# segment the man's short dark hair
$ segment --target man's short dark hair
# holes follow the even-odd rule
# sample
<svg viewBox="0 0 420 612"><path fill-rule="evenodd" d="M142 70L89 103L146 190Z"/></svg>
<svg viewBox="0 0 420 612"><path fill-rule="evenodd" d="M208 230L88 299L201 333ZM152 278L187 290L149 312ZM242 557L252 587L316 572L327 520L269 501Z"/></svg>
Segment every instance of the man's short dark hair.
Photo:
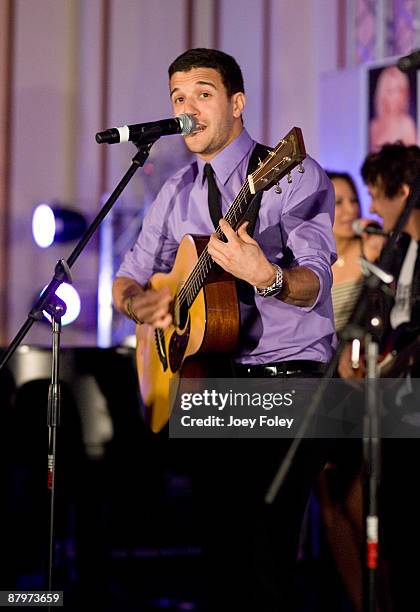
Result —
<svg viewBox="0 0 420 612"><path fill-rule="evenodd" d="M417 145L405 146L401 141L394 144L386 144L377 152L369 154L363 164L361 170L361 174L364 181L368 185L373 185L380 184L386 197L391 198L397 195L403 184L407 184L412 189L417 178L420 174L420 149Z"/></svg>
<svg viewBox="0 0 420 612"><path fill-rule="evenodd" d="M196 48L188 50L180 55L173 61L168 70L170 79L175 72L187 72L194 68L212 68L218 71L221 77L226 90L229 97L238 92L244 92L244 84L241 69L235 59L231 56L219 50L203 48Z"/></svg>

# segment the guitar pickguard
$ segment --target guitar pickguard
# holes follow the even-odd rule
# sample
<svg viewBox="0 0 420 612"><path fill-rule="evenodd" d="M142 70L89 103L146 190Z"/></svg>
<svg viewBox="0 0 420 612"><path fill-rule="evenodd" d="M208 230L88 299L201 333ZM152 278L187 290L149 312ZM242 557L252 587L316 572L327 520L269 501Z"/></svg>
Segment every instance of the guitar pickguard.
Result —
<svg viewBox="0 0 420 612"><path fill-rule="evenodd" d="M191 320L189 316L187 322L182 334L179 334L175 331L172 335L169 344L169 363L171 371L174 373L180 370L188 344L190 336L190 332Z"/></svg>

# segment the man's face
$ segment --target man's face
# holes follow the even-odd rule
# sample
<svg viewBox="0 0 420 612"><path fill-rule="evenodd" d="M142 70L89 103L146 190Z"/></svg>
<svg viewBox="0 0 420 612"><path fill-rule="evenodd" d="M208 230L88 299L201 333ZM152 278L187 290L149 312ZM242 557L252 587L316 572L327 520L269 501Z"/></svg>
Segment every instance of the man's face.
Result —
<svg viewBox="0 0 420 612"><path fill-rule="evenodd" d="M378 181L374 184L368 184L368 191L371 197L371 201L370 212L378 215L382 218L384 231L388 232L392 230L406 203L408 192L408 187L404 185L396 195L390 198L385 196L383 187L380 181Z"/></svg>
<svg viewBox="0 0 420 612"><path fill-rule="evenodd" d="M173 109L175 116L185 113L193 115L203 130L185 137L186 144L190 151L199 155L202 159L209 161L239 135L242 130L241 114L245 103L245 96L240 91L229 98L219 72L212 68L194 68L186 72L175 72L170 79L170 92Z"/></svg>

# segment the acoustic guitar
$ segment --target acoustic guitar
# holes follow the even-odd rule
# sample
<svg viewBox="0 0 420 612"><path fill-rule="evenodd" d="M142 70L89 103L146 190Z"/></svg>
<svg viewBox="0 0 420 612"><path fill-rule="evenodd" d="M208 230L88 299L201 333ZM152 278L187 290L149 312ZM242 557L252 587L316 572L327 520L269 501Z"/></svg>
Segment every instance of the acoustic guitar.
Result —
<svg viewBox="0 0 420 612"><path fill-rule="evenodd" d="M169 286L173 299L170 310L174 322L167 330L155 329L146 324L136 325L136 357L143 413L152 431L159 432L169 420L180 377L203 377L203 356L210 358L218 354L231 354L235 352L238 340L240 321L235 279L214 264L207 250L208 237L186 235L180 243L172 270L168 273L155 273L147 285L155 289ZM287 174L288 182L292 181L291 170L299 165L298 171L303 172L302 160L307 156L300 128L294 127L260 163L255 171L248 176L224 217L235 231L244 219L254 197L259 192L270 188ZM223 240L224 236L219 226L215 229L217 236Z"/></svg>

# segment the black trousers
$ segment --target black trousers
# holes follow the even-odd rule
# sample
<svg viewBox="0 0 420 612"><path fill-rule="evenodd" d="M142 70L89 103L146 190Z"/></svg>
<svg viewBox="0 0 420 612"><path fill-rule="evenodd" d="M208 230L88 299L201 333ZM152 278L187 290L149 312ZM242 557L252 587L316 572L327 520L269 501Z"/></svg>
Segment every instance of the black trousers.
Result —
<svg viewBox="0 0 420 612"><path fill-rule="evenodd" d="M195 510L199 517L199 535L203 549L202 566L204 600L202 608L214 612L228 611L253 612L291 612L299 610L299 592L296 584L295 573L300 531L305 508L315 479L325 463L328 452L325 441L319 439L303 440L288 476L274 503L270 505L265 504L264 496L291 443L291 439L231 439L209 440L185 440L192 445L192 475ZM300 362L292 368L277 364L279 377L306 376L320 376L318 364ZM262 377L262 371L258 365L255 376ZM268 368L266 375L272 377L272 369Z"/></svg>
<svg viewBox="0 0 420 612"><path fill-rule="evenodd" d="M196 510L201 518L199 524L200 538L203 549L202 566L205 598L208 602L206 609L216 612L227 610L269 612L290 611L299 610L299 595L295 581L295 570L301 524L307 501L315 478L325 463L325 445L322 440L304 440L286 481L272 505L264 504L264 496L272 479L290 444L289 440L237 440L207 440L201 441L194 458L193 492Z"/></svg>

